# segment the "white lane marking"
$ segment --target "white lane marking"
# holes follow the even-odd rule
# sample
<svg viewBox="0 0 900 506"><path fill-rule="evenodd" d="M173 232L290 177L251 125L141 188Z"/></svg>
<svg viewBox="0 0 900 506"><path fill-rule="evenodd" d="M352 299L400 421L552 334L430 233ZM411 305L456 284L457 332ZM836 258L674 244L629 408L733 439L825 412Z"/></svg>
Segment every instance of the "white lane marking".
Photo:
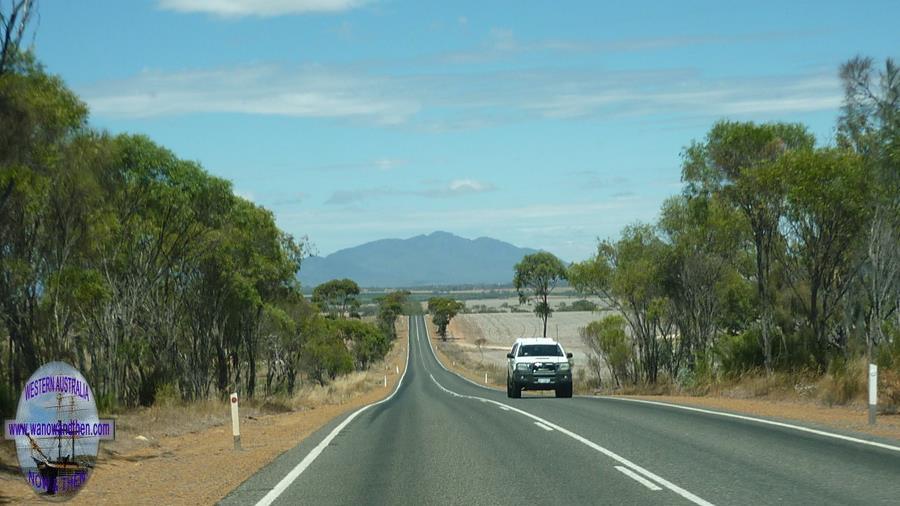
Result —
<svg viewBox="0 0 900 506"><path fill-rule="evenodd" d="M434 350L427 324L424 324L424 317L423 320L423 325L425 329L426 337L436 362L438 363L441 368L450 373L455 375L460 378L477 387L491 391L501 391L501 389L486 386L469 379L462 375L450 370L438 359ZM424 364L424 357L423 359L423 366Z"/></svg>
<svg viewBox="0 0 900 506"><path fill-rule="evenodd" d="M570 437L618 462L624 466L652 480L673 492L692 502L701 506L713 506L713 504L663 478L619 455L573 432L545 419L509 405L490 399L462 394L449 390L436 380L433 374L429 373L431 380L443 391L454 397L471 399L506 407L510 410L532 419L565 435ZM440 364L435 354L434 359Z"/></svg>
<svg viewBox="0 0 900 506"><path fill-rule="evenodd" d="M410 349L412 345L411 338L411 332L408 332L408 339L406 363L405 369L393 392L386 398L362 407L349 416L334 429L314 448L280 481L261 499L256 504L256 506L269 506L295 481L324 450L337 435L355 418L364 411L372 407L388 401L394 397L399 390L409 368Z"/></svg>
<svg viewBox="0 0 900 506"><path fill-rule="evenodd" d="M547 431L552 431L555 429L551 429L553 428L547 426L540 422L534 422L535 425Z"/></svg>
<svg viewBox="0 0 900 506"><path fill-rule="evenodd" d="M658 491L662 489L654 483L648 480L629 469L623 466L615 466L616 469L633 479L647 488L653 491Z"/></svg>
<svg viewBox="0 0 900 506"><path fill-rule="evenodd" d="M500 409L506 411L510 411L509 408L508 408L504 406L499 406Z"/></svg>
<svg viewBox="0 0 900 506"><path fill-rule="evenodd" d="M824 431L791 424L741 415L711 410L656 401L610 396L604 396L600 398L656 405L675 408L690 411L755 422L810 433L822 436L880 448L900 452L900 447L887 444ZM586 398L592 398L589 396L583 396Z"/></svg>

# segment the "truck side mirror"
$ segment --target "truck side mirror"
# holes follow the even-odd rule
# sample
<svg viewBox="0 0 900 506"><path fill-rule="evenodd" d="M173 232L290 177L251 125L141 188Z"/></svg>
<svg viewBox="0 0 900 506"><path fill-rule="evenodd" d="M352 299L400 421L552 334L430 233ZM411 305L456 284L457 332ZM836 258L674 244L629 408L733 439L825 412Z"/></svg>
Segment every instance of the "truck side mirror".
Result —
<svg viewBox="0 0 900 506"><path fill-rule="evenodd" d="M510 352L506 354L506 356L509 360L510 359L514 358L513 354Z"/></svg>
<svg viewBox="0 0 900 506"><path fill-rule="evenodd" d="M567 358L569 359L573 358L573 354L571 352L567 352L566 355Z"/></svg>

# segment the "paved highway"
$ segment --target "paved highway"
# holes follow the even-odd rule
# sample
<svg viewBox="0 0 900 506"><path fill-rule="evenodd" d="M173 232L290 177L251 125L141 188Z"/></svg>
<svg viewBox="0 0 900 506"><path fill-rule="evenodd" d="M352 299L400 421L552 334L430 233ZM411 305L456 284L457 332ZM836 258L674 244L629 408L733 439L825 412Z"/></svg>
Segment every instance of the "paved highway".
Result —
<svg viewBox="0 0 900 506"><path fill-rule="evenodd" d="M879 446L752 420L620 399L529 397L508 400L505 393L480 387L445 370L433 355L422 316L410 318L410 355L406 373L393 396L381 403L338 418L253 476L224 499L223 504L313 504L317 505L444 504L713 504L720 505L743 504L900 504L900 448L882 441Z"/></svg>

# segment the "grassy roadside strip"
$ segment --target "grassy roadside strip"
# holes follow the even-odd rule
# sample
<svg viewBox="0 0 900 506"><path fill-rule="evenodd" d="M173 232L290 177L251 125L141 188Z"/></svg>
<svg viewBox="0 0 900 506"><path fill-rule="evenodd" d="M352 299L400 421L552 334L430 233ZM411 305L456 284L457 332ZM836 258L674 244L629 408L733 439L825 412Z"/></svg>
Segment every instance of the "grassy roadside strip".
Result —
<svg viewBox="0 0 900 506"><path fill-rule="evenodd" d="M338 416L384 398L394 390L405 369L408 341L407 319L403 317L398 323L398 338L388 356L365 372L355 373L339 379L324 388L311 388L279 406L287 413L261 414L263 404L255 410L251 408L241 412L242 452L234 453L227 403L159 407L155 421L120 423L117 436L122 444L109 453L103 444L97 468L82 492L72 500L70 504L213 504L265 465ZM18 471L14 447L10 442L4 444L3 460L0 464L0 503L45 504L30 489ZM151 425L164 424L168 420L182 420L169 428L169 434L156 437L144 436ZM206 427L202 427L203 413L215 410L217 414ZM135 439L143 435L146 440Z"/></svg>
<svg viewBox="0 0 900 506"><path fill-rule="evenodd" d="M580 395L603 395L650 400L694 407L725 411L741 414L816 425L821 427L855 432L900 440L900 414L880 414L876 427L867 425L867 411L863 406L829 406L813 402L781 397L775 389L766 389L766 397L740 398L710 394L701 396L671 395L664 384L651 389L632 388L623 392L595 391L578 382L577 370L575 392ZM449 369L479 384L500 390L505 389L506 371L494 363L485 363L475 360L457 344L455 339L444 342L437 338L434 325L425 317L438 359ZM759 378L745 378L740 386L752 392L759 391ZM545 392L529 392L528 395L542 395L553 396L553 391ZM468 336L462 335L458 327L454 328L456 337L464 340ZM487 372L488 383L484 381Z"/></svg>
<svg viewBox="0 0 900 506"><path fill-rule="evenodd" d="M500 390L505 389L506 381L506 371L495 364L487 362L476 362L469 359L452 340L442 341L438 336L436 327L426 314L425 321L437 358L445 367L468 379L482 385ZM486 373L488 381L484 382Z"/></svg>

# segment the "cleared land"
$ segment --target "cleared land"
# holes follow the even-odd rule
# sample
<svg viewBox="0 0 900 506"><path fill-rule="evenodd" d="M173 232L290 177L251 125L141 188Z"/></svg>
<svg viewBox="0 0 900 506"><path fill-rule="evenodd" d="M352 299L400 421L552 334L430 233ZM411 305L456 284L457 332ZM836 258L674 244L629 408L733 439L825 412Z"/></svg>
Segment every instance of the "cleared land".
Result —
<svg viewBox="0 0 900 506"><path fill-rule="evenodd" d="M670 395L633 395L640 398L799 422L827 428L865 433L900 440L900 414L880 413L877 427L867 425L867 411L864 405L827 406L810 399L803 399L780 388L757 384L766 382L765 378L749 378L739 384L723 390L718 395L698 396ZM516 313L512 314L471 314L459 315L451 322L448 342L441 342L430 319L426 317L439 359L448 367L476 382L499 389L505 388L505 355L515 337L529 337L541 323L534 315ZM583 347L578 336L578 329L593 320L602 318L603 314L596 312L555 313L548 325L548 332L560 324L560 340L567 349L575 353L575 366L576 390L586 395L591 392L578 386L586 360ZM474 343L479 337L489 338L489 344L485 346L484 361ZM527 392L528 396L553 396L552 392ZM631 389L627 393L639 394L641 389ZM786 390L796 390L797 384ZM784 382L783 378L774 382Z"/></svg>
<svg viewBox="0 0 900 506"><path fill-rule="evenodd" d="M516 338L525 337L541 337L543 330L542 321L531 313L489 313L487 314L460 314L451 321L449 332L454 341L470 360L481 361L481 355L475 343L477 339L484 338L487 342L483 348L484 354L484 361L502 366L505 362L505 355L510 349ZM572 352L576 366L587 364L587 355L580 336L580 330L591 322L602 318L607 312L585 312L555 312L548 322L547 330L548 336L558 340L568 352Z"/></svg>

